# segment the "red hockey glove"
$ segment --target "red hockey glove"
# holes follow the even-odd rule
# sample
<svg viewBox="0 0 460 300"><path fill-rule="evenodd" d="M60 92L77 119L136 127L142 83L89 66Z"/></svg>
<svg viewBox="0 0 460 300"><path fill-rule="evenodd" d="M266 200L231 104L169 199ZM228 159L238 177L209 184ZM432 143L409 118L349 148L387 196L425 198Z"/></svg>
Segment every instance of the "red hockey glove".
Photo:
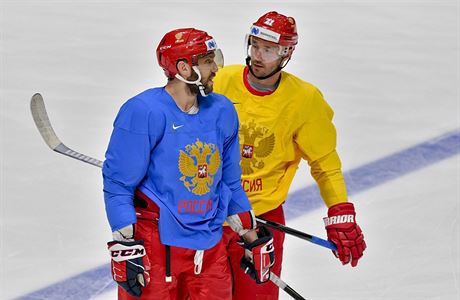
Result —
<svg viewBox="0 0 460 300"><path fill-rule="evenodd" d="M263 226L258 229L258 239L250 243L243 242L242 245L245 249L245 254L241 260L240 263L241 268L253 279L259 284L267 282L270 278L270 270L274 263L274 250L272 232Z"/></svg>
<svg viewBox="0 0 460 300"><path fill-rule="evenodd" d="M142 293L141 288L147 286L150 280L149 273L150 267L150 263L145 250L144 243L141 239L136 241L113 241L108 243L108 248L111 254L111 263L113 279L124 289L131 295L135 297L140 297Z"/></svg>
<svg viewBox="0 0 460 300"><path fill-rule="evenodd" d="M351 266L354 267L358 264L358 260L362 257L363 252L366 248L364 237L360 228L356 223L355 217L356 215L354 207L352 203L339 203L329 208L328 213L328 217L324 217L325 226L329 240L337 245L337 251L333 251L334 255L339 258L343 265L348 264L351 260Z"/></svg>

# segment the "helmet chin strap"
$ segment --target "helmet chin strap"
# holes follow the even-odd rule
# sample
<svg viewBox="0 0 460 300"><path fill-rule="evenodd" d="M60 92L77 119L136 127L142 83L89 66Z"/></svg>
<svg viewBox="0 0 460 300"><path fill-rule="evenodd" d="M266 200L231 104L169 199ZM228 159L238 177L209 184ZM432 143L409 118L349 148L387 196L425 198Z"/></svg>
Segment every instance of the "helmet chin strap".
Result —
<svg viewBox="0 0 460 300"><path fill-rule="evenodd" d="M200 93L203 97L207 97L209 95L205 93L205 88L201 82L201 74L197 66L192 66L192 69L196 72L198 76L197 80L193 81L191 81L187 80L180 75L178 74L175 75L175 79L176 78L185 83L190 84L194 84L198 86Z"/></svg>
<svg viewBox="0 0 460 300"><path fill-rule="evenodd" d="M265 76L258 76L254 73L250 64L251 58L252 57L248 56L246 58L246 64L251 74L256 78L260 80L263 80L271 77L283 69L287 64L290 60L290 56L287 60L284 60L278 65L276 69L269 74ZM285 61L285 63L282 62Z"/></svg>

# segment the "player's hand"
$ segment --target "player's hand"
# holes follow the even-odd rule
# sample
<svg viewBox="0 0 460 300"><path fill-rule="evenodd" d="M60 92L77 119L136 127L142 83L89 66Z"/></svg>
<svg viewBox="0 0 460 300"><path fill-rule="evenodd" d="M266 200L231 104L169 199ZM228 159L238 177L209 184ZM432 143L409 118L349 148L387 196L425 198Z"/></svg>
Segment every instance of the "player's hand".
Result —
<svg viewBox="0 0 460 300"><path fill-rule="evenodd" d="M108 246L111 256L111 262L112 276L115 281L132 296L136 297L140 297L142 293L141 287L147 286L150 280L149 272L150 270L150 263L142 240L133 240L133 226L131 225L113 233L115 241L108 242Z"/></svg>
<svg viewBox="0 0 460 300"><path fill-rule="evenodd" d="M241 243L245 249L245 253L240 262L241 268L253 279L258 283L262 283L267 282L270 278L270 270L274 263L274 252L273 237L271 231L261 225L258 230L258 238L254 241L250 243L244 242Z"/></svg>
<svg viewBox="0 0 460 300"><path fill-rule="evenodd" d="M329 208L328 213L328 217L324 217L325 226L327 231L328 239L337 246L337 251L333 251L334 255L345 265L351 262L351 266L353 267L357 266L359 260L362 256L366 246L362 232L360 228L356 223L355 215L356 216L354 207L352 203L339 203Z"/></svg>

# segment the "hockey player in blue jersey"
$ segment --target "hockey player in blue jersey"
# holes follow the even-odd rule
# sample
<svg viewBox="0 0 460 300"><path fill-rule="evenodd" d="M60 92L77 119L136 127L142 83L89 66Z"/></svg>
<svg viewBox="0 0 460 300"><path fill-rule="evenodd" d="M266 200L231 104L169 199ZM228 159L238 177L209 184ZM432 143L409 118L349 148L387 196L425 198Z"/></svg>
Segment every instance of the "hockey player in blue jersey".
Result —
<svg viewBox="0 0 460 300"><path fill-rule="evenodd" d="M236 112L231 103L226 97L213 93L213 78L218 70L218 65L223 63L223 57L213 38L205 32L191 28L172 30L164 36L157 48L157 59L169 80L165 87L150 89L128 100L121 108L115 121L103 168L104 194L107 215L113 234L113 241L107 243L111 254L113 279L119 284L118 299L175 299L178 286L186 287L191 299L231 299L231 272L222 238L222 226L225 220L242 236L247 250L243 259L246 266L250 263L249 273L259 282L268 281L273 259L273 242L270 232L262 230L256 234L254 214L240 182L241 173L238 134L238 120Z"/></svg>

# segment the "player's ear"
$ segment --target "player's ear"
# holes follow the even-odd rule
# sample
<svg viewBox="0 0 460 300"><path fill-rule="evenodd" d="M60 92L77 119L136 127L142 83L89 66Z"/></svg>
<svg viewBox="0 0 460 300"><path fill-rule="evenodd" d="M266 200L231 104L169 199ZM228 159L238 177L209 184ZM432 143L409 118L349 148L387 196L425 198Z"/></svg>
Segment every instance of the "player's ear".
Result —
<svg viewBox="0 0 460 300"><path fill-rule="evenodd" d="M178 60L176 67L179 75L184 78L189 78L192 74L192 69L190 65L184 60L180 60L179 62Z"/></svg>

